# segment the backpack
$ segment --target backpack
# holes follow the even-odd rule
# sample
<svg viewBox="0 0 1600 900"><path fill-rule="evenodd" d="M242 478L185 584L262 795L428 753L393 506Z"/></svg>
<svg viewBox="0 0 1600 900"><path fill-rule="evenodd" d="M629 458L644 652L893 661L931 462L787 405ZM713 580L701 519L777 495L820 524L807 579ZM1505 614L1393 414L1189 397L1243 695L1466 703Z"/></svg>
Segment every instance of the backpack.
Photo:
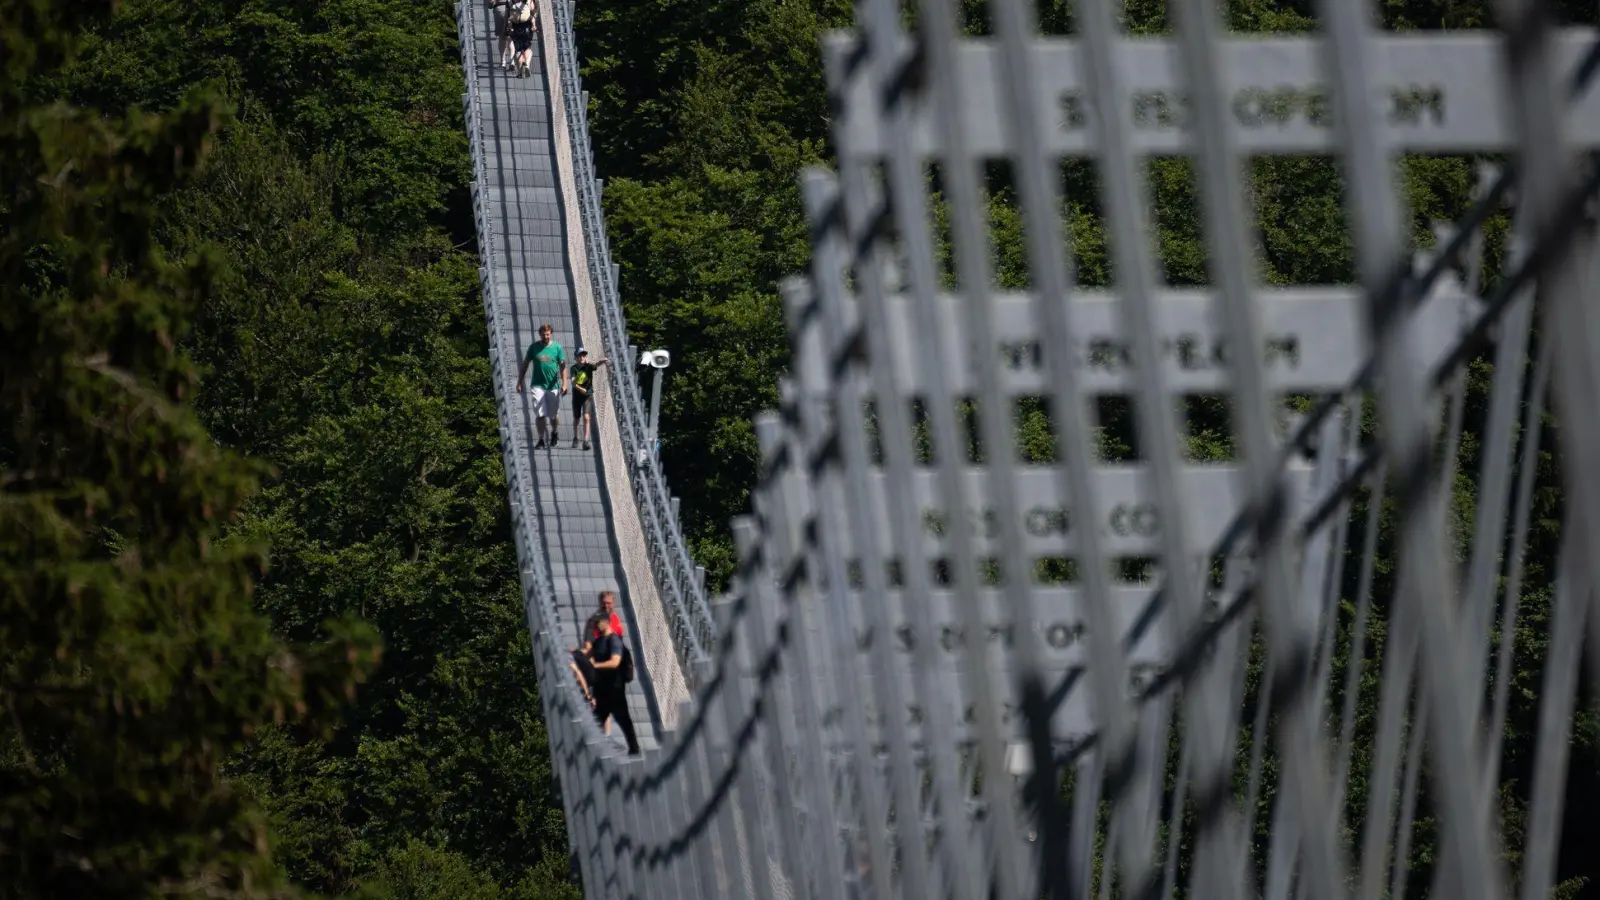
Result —
<svg viewBox="0 0 1600 900"><path fill-rule="evenodd" d="M507 15L508 21L518 24L524 24L532 22L534 17L532 4L526 0L519 2L514 2L509 6Z"/></svg>
<svg viewBox="0 0 1600 900"><path fill-rule="evenodd" d="M633 658L630 650L625 644L622 653L622 661L619 667L624 685L633 682L635 678L635 670Z"/></svg>

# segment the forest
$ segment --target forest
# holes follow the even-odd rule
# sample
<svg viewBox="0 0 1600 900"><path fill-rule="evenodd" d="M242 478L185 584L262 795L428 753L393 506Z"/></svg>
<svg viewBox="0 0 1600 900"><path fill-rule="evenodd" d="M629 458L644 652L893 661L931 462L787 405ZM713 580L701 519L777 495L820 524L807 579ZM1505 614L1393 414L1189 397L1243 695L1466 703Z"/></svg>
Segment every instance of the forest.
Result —
<svg viewBox="0 0 1600 900"><path fill-rule="evenodd" d="M0 0L0 569L0 897L180 897L543 900L576 897L518 592L477 274L454 7L448 0ZM757 465L751 416L775 405L788 351L776 282L805 268L809 251L796 177L830 157L819 35L851 21L849 0L579 0L576 28L608 223L633 338L674 349L673 388L663 398L663 457L695 556L720 586L734 569L728 520L746 511ZM1329 284L1353 279L1338 168L1325 158L1256 160L1252 190L1266 281ZM1541 456L1529 577L1518 636L1502 802L1510 830L1524 809L1561 502L1554 451ZM1560 896L1598 896L1600 832L1600 721L1587 694L1574 733ZM1188 165L1168 158L1149 163L1163 278L1173 285L1204 284L1207 262ZM1421 247L1429 224L1468 205L1474 160L1407 157L1401 171ZM1085 284L1110 280L1092 166L1068 165L1068 218ZM1387 28L1491 28L1488 0L1378 0ZM1009 287L1025 280L1020 221L1003 174L989 185L998 278ZM1228 0L1227 19L1236 31L1305 31L1314 27L1311 0ZM1489 365L1474 363L1455 492L1469 511ZM1412 845L1413 897L1427 889L1437 823L1422 809ZM1168 30L1163 0L1124 0L1127 29L1144 35ZM1231 440L1222 425L1191 434L1191 455L1227 459ZM1103 421L1108 455L1127 451L1128 412L1108 408ZM1072 32L1069 0L1039 0L1046 31ZM1030 454L1050 456L1043 410L1021 422ZM1492 286L1504 248L1505 217L1492 221L1484 278ZM1594 24L1594 3L1561 0L1565 22ZM983 0L961 0L971 32L987 29ZM1381 578L1392 574L1388 517L1380 534Z"/></svg>

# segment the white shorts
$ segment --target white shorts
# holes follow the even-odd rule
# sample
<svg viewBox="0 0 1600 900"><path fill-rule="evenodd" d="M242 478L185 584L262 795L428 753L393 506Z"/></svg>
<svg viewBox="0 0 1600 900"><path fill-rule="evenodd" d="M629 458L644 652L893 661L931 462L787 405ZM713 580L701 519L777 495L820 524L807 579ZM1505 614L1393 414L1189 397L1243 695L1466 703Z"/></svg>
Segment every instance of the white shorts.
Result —
<svg viewBox="0 0 1600 900"><path fill-rule="evenodd" d="M548 390L538 387L530 387L529 392L532 401L534 417L554 419L558 416L560 395L559 389L552 389Z"/></svg>

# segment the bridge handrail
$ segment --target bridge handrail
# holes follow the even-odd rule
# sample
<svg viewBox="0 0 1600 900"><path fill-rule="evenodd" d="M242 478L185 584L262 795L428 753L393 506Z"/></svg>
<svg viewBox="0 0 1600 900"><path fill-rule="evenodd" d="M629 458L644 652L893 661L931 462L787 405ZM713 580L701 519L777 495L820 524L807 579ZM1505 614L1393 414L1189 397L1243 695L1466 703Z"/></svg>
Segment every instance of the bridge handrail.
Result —
<svg viewBox="0 0 1600 900"><path fill-rule="evenodd" d="M684 539L673 498L648 435L648 418L635 363L620 361L613 365L611 396L618 420L618 435L630 468L629 477L651 559L651 569L670 622L675 653L690 680L696 664L715 651L716 630L705 588L703 571L695 564ZM589 264L590 280L604 338L612 353L632 355L619 290L619 268L611 258L601 202L601 182L596 178L587 117L587 94L581 89L573 24L574 0L555 0L553 27L558 49L557 64L568 118L574 173Z"/></svg>
<svg viewBox="0 0 1600 900"><path fill-rule="evenodd" d="M479 275L489 334L497 339L489 347L494 374L492 379L501 436L514 541L518 552L520 585L531 637L534 661L542 685L561 685L563 689L540 690L553 751L576 752L585 766L620 758L615 746L605 741L574 680L565 677L564 649L560 644L562 617L549 560L537 549L541 543L534 523L525 512L532 507L533 471L528 453L517 453L513 440L511 376L498 336L515 332L499 302L501 277L496 265L479 265ZM481 242L486 246L498 231L481 192L488 181L482 143L475 139L469 142L473 171L472 190L474 222ZM659 771L653 765L641 776L646 793L675 769L685 749L680 745L702 733L703 711L678 736L673 752L661 755ZM476 0L457 0L458 41L466 72L476 71L477 57L471 25ZM476 80L468 77L462 99L468 134L478 135L484 105ZM719 679L709 677L700 688L694 705L701 708L718 695ZM694 658L702 672L714 658L702 653ZM703 646L717 648L732 645L715 635ZM702 608L707 626L717 628L707 608ZM699 653L698 635L693 635L692 651ZM682 547L681 531L670 529Z"/></svg>
<svg viewBox="0 0 1600 900"><path fill-rule="evenodd" d="M532 549L540 545L533 524L524 511L531 505L531 487L534 482L529 457L515 451L509 393L510 376L498 339L489 347L493 373L493 385L507 481L506 487L512 514L512 531L518 553L520 585L541 683L548 684L547 677L566 683L565 695L548 689L540 692L546 705L553 709L576 709L581 707L576 681L560 678L554 661L560 653L550 636L560 634L561 616L557 603L554 579L547 558ZM481 141L471 140L473 216L481 245L488 245L488 238L496 232L482 195L483 185L488 183ZM497 301L500 279L496 265L479 265L479 277L490 336L515 332ZM468 74L476 69L476 55L470 24L474 0L459 0L457 14L459 48ZM478 134L481 108L476 80L468 77L462 97L468 134ZM601 732L591 716L569 717L564 723L576 722L580 733L589 740L598 740Z"/></svg>

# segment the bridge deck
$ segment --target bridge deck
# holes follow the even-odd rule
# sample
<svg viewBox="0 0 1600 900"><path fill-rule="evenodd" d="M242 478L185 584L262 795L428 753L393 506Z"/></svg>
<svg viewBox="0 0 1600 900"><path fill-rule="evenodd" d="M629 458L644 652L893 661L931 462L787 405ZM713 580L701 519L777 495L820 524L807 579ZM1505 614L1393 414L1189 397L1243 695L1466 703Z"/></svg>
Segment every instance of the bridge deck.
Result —
<svg viewBox="0 0 1600 900"><path fill-rule="evenodd" d="M504 360L520 359L542 323L549 323L571 362L577 348L577 314L572 271L564 249L568 246L557 176L543 42L535 40L531 77L519 78L498 68L497 12L474 3L472 29L477 65L467 76L475 80L483 105L478 129L470 139L480 142L487 177L477 187L489 217L489 233L478 235L483 265L496 267L493 301L512 326L509 333L493 333L489 338ZM562 398L560 443L555 450L535 450L538 438L528 395L514 397L512 439L514 452L532 461L535 508L529 512L554 581L562 640L567 647L576 644L581 624L594 609L600 590L615 590L639 676L629 688L629 703L642 748L658 747L660 716L654 702L646 657L622 569L602 469L598 430L591 431L591 451L571 448L571 398ZM591 356L603 356L625 366L616 348L588 346ZM621 743L620 731L613 726L613 739Z"/></svg>

